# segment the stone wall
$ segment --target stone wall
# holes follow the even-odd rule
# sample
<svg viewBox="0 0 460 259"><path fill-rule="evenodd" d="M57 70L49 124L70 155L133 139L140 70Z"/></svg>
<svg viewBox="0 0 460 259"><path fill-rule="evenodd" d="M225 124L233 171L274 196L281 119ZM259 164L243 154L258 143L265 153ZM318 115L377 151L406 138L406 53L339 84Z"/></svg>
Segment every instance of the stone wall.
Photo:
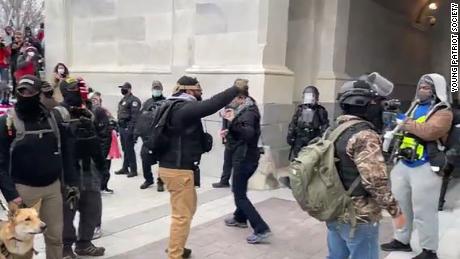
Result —
<svg viewBox="0 0 460 259"><path fill-rule="evenodd" d="M293 103L300 101L303 88L311 84L317 85L321 92L320 101L328 109L331 120L339 114L335 99L337 90L344 82L365 72L378 71L396 83L395 96L411 99L414 93L414 85L421 74L429 72L435 67L445 66L434 50L445 45L445 41L439 43L431 31L424 32L414 29L404 16L373 1L359 0L178 0L46 0L47 67L50 78L53 64L60 62L68 64L73 74L83 76L92 87L103 93L104 105L114 112L121 96L116 86L128 80L134 85L134 94L144 100L150 97L150 85L153 80L160 80L165 85L165 94L169 95L178 78L184 74L197 76L204 89L204 97L210 97L231 85L236 78L249 78L251 94L258 102L262 115L263 142L272 148L274 161L279 168L287 164L288 148L285 142L287 127L294 109ZM202 167L205 174L217 176L221 173L223 146L217 136L221 121L220 116L214 115L203 120L208 131L214 135L215 145L213 152L204 156Z"/></svg>
<svg viewBox="0 0 460 259"><path fill-rule="evenodd" d="M117 104L121 96L116 86L128 81L132 83L134 94L144 100L150 97L150 85L153 80L160 80L165 87L165 94L169 96L178 78L185 74L197 76L204 89L204 98L212 96L230 86L236 78L248 78L250 82L250 93L257 101L262 113L262 125L264 144L273 146L274 157L279 167L285 166L287 162L287 148L284 142L288 122L291 117L293 74L285 65L289 0L91 0L48 0L46 4L47 49L52 51L47 51L48 77L52 77L51 70L53 65L58 62L63 62L69 65L72 74L84 77L91 87L103 93L103 104L115 114ZM223 147L217 133L221 126L221 119L217 114L202 120L209 132L214 135L215 144L212 152L203 156L202 170L205 174L219 176L221 172L222 164Z"/></svg>

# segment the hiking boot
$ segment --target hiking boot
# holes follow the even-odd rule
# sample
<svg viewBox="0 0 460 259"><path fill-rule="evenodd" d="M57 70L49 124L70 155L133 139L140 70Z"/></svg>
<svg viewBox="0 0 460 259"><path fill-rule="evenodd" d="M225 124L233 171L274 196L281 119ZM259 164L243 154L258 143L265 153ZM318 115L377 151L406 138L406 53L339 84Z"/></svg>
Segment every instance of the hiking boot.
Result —
<svg viewBox="0 0 460 259"><path fill-rule="evenodd" d="M218 183L213 183L212 186L214 188L229 188L230 186L230 184L226 183L216 182Z"/></svg>
<svg viewBox="0 0 460 259"><path fill-rule="evenodd" d="M384 244L381 245L381 250L390 252L391 251L412 252L412 249L410 245L411 244L405 244L395 239L394 238L391 242Z"/></svg>
<svg viewBox="0 0 460 259"><path fill-rule="evenodd" d="M101 193L106 194L113 194L114 192L114 190L112 189L106 188L102 190L101 189Z"/></svg>
<svg viewBox="0 0 460 259"><path fill-rule="evenodd" d="M254 233L246 238L246 241L250 244L256 244L263 243L267 242L268 239L272 234L270 230L268 230L262 233Z"/></svg>
<svg viewBox="0 0 460 259"><path fill-rule="evenodd" d="M182 256L182 258L190 258L191 254L192 254L192 250L187 248L184 248ZM168 249L166 249L165 252L168 253Z"/></svg>
<svg viewBox="0 0 460 259"><path fill-rule="evenodd" d="M164 192L164 183L162 182L158 182L157 185L157 191L160 192Z"/></svg>
<svg viewBox="0 0 460 259"><path fill-rule="evenodd" d="M146 189L150 186L154 184L152 183L154 182L146 181L140 186L140 189Z"/></svg>
<svg viewBox="0 0 460 259"><path fill-rule="evenodd" d="M96 227L94 231L93 238L92 240L94 240L98 239L102 237L102 232L101 227Z"/></svg>
<svg viewBox="0 0 460 259"><path fill-rule="evenodd" d="M228 218L224 220L225 225L230 227L247 228L248 228L248 226L246 222L240 222L236 221L233 217L229 218Z"/></svg>
<svg viewBox="0 0 460 259"><path fill-rule="evenodd" d="M138 175L137 172L130 171L132 172L128 173L127 177L130 178L134 177Z"/></svg>
<svg viewBox="0 0 460 259"><path fill-rule="evenodd" d="M129 173L128 170L121 168L123 169L121 169L117 171L115 171L115 174L118 175L128 174Z"/></svg>
<svg viewBox="0 0 460 259"><path fill-rule="evenodd" d="M103 256L105 252L105 248L103 247L97 247L93 244L90 241L89 243L85 245L81 245L77 244L75 249L75 253L78 255L83 256Z"/></svg>
<svg viewBox="0 0 460 259"><path fill-rule="evenodd" d="M63 259L73 259L77 258L77 256L73 251L71 246L64 246L63 249Z"/></svg>
<svg viewBox="0 0 460 259"><path fill-rule="evenodd" d="M429 250L423 249L422 253L421 253L415 257L411 258L414 259L438 259L437 254L434 252Z"/></svg>

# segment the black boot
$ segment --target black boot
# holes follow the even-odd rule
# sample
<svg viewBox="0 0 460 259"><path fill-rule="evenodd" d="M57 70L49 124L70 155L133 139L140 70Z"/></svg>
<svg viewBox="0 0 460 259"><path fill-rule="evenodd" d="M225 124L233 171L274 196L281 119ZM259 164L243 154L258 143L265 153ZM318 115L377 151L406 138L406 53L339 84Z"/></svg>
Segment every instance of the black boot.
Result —
<svg viewBox="0 0 460 259"><path fill-rule="evenodd" d="M121 168L123 169L121 169L117 171L115 171L116 176L117 175L128 174L129 173L128 170Z"/></svg>
<svg viewBox="0 0 460 259"><path fill-rule="evenodd" d="M422 253L421 253L415 257L412 258L414 259L438 259L437 254L434 252L429 250L423 249Z"/></svg>
<svg viewBox="0 0 460 259"><path fill-rule="evenodd" d="M126 176L129 178L130 178L134 177L138 175L138 173L134 171L132 171Z"/></svg>
<svg viewBox="0 0 460 259"><path fill-rule="evenodd" d="M381 250L386 251L394 251L411 252L412 250L410 244L405 244L395 239L390 242L385 244L382 244L381 246Z"/></svg>
<svg viewBox="0 0 460 259"><path fill-rule="evenodd" d="M152 183L154 182L146 181L140 186L140 189L146 189L150 186L154 184Z"/></svg>

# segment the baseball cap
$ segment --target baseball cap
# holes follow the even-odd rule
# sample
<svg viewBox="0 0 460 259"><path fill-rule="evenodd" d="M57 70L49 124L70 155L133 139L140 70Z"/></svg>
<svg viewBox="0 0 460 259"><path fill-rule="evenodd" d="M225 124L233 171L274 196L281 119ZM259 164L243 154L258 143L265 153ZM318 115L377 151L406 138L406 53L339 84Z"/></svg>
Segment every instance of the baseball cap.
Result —
<svg viewBox="0 0 460 259"><path fill-rule="evenodd" d="M126 89L132 89L132 87L130 83L128 82L126 82L122 85L118 86L119 88Z"/></svg>
<svg viewBox="0 0 460 259"><path fill-rule="evenodd" d="M18 85L16 89L17 93L22 96L25 97L35 96L36 94L40 93L41 89L41 80L35 76L31 75L26 75L19 79Z"/></svg>

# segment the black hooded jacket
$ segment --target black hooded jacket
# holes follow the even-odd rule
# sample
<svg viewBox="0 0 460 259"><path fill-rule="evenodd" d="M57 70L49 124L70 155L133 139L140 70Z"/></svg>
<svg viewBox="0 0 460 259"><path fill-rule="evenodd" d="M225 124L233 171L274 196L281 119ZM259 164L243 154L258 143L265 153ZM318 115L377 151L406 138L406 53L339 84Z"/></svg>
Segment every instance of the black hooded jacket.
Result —
<svg viewBox="0 0 460 259"><path fill-rule="evenodd" d="M258 162L260 155L258 146L258 142L261 134L260 121L261 118L259 110L254 101L254 104L247 107L240 111L231 122L228 123L228 131L226 147L228 149L233 153L232 160L233 164L245 161L248 162Z"/></svg>
<svg viewBox="0 0 460 259"><path fill-rule="evenodd" d="M15 130L9 132L7 125L7 115L0 117L0 188L7 201L11 201L19 196L15 186L16 183L35 187L43 187L52 184L64 174L64 182L68 185L76 185L78 181L78 177L75 170L73 162L74 153L72 138L71 134L58 111L52 110L57 122L59 129L62 155L58 158L51 154L57 149L57 142L56 137L52 134L44 134L40 139L35 136L31 136L23 140L18 144L13 152L12 165L10 163L10 147L12 142L15 138ZM49 113L44 106L37 120L31 121L24 121L26 130L33 130L50 129L47 117ZM11 176L9 172L11 166Z"/></svg>
<svg viewBox="0 0 460 259"><path fill-rule="evenodd" d="M184 100L174 105L171 112L170 123L171 128L167 130L170 137L170 144L165 152L160 156L159 163L160 167L175 169L180 169L193 170L200 161L203 150L203 142L204 132L201 119L218 111L224 107L236 97L240 90L235 85L207 100L201 101L192 101Z"/></svg>

